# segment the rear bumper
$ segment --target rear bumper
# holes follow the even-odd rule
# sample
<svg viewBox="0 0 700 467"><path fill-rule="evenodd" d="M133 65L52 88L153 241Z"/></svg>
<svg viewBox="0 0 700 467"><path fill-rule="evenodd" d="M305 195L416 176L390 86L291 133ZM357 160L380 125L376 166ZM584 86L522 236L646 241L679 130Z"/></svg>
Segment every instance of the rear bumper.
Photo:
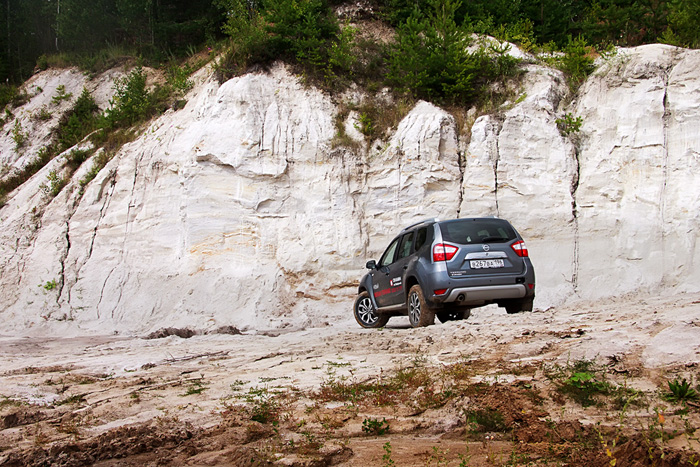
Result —
<svg viewBox="0 0 700 467"><path fill-rule="evenodd" d="M479 304L487 301L491 302L504 299L513 299L524 298L527 294L527 287L523 284L513 284L509 285L502 285L471 287L459 287L452 289L447 297L440 301L443 303L453 303L465 305L474 304ZM440 297L434 297L436 300Z"/></svg>

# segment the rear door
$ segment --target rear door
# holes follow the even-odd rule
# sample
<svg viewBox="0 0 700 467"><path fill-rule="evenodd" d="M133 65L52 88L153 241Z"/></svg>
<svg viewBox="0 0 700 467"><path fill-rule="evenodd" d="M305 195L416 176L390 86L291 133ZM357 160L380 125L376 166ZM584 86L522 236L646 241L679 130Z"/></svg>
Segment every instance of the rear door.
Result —
<svg viewBox="0 0 700 467"><path fill-rule="evenodd" d="M516 275L525 272L525 264L512 247L519 239L515 231L509 223L501 219L491 218L470 218L447 221L439 223L444 243L458 248L456 254L446 263L449 275L453 278L468 277L472 278L481 277L489 277L501 275Z"/></svg>

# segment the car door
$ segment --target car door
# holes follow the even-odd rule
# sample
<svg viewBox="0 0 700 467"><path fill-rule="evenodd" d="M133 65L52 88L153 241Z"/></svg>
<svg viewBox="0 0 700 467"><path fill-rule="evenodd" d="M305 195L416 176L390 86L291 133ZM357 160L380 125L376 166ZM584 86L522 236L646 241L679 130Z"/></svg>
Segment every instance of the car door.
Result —
<svg viewBox="0 0 700 467"><path fill-rule="evenodd" d="M374 283L376 288L374 292L375 299L379 307L397 305L403 303L405 295L403 283L403 276L407 266L410 256L413 251L413 244L414 232L409 232L394 240L386 251L379 263L377 273L374 278Z"/></svg>

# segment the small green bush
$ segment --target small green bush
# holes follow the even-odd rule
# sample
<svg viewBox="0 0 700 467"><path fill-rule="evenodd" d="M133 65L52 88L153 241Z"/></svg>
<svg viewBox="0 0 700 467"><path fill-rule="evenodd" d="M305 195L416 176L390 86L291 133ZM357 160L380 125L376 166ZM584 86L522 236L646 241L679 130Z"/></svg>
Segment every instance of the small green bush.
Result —
<svg viewBox="0 0 700 467"><path fill-rule="evenodd" d="M192 68L186 65L182 67L176 65L172 65L167 68L166 76L168 84L169 84L177 96L182 96L188 92L193 86L193 82L189 78L193 71Z"/></svg>
<svg viewBox="0 0 700 467"><path fill-rule="evenodd" d="M21 122L17 119L14 126L12 130L12 138L15 143L15 150L19 152L25 145L27 141L27 136L22 127Z"/></svg>
<svg viewBox="0 0 700 467"><path fill-rule="evenodd" d="M79 182L81 195L84 191L85 186L90 183L111 159L115 153L106 150L102 150L94 157L91 168Z"/></svg>
<svg viewBox="0 0 700 467"><path fill-rule="evenodd" d="M700 399L700 395L696 390L692 388L690 383L684 378L682 381L676 380L667 382L669 390L661 395L666 401L677 403L689 401L696 401Z"/></svg>
<svg viewBox="0 0 700 467"><path fill-rule="evenodd" d="M48 175L46 183L41 185L41 188L44 192L52 197L54 197L58 195L66 184L67 184L67 180L59 175L55 170L51 170Z"/></svg>
<svg viewBox="0 0 700 467"><path fill-rule="evenodd" d="M568 364L564 367L556 366L547 371L547 377L553 381L558 391L563 394L568 396L575 401L585 407L593 405L599 402L597 397L612 394L616 392L616 388L605 380L605 375L595 363L593 360L589 360L581 359Z"/></svg>
<svg viewBox="0 0 700 467"><path fill-rule="evenodd" d="M381 420L376 419L372 418L368 418L363 420L362 427L362 431L368 435L382 436L388 433L390 427L388 423L385 418Z"/></svg>
<svg viewBox="0 0 700 467"><path fill-rule="evenodd" d="M52 102L56 105L60 104L60 102L64 100L68 100L72 97L72 93L66 93L65 90L65 86L63 85L58 85L56 89L56 95L52 97Z"/></svg>
<svg viewBox="0 0 700 467"><path fill-rule="evenodd" d="M557 65L568 77L569 86L573 89L577 89L594 69L593 48L588 45L584 37L580 35L575 39L569 37L569 41L564 50L564 55L557 60Z"/></svg>
<svg viewBox="0 0 700 467"><path fill-rule="evenodd" d="M29 101L29 96L25 93L20 91L16 86L9 84L0 84L0 109L7 107L9 105L15 108L20 106L24 104ZM10 109L6 109L7 112Z"/></svg>
<svg viewBox="0 0 700 467"><path fill-rule="evenodd" d="M264 424L278 421L280 408L279 402L274 398L275 394L270 392L267 388L262 388L256 387L250 389L248 393L245 397L246 402L252 405L252 411L251 420Z"/></svg>
<svg viewBox="0 0 700 467"><path fill-rule="evenodd" d="M44 284L40 284L39 287L42 287L44 290L49 291L54 290L57 286L58 285L56 279L48 281Z"/></svg>
<svg viewBox="0 0 700 467"><path fill-rule="evenodd" d="M62 117L56 132L56 137L58 141L59 151L65 150L73 146L83 140L86 136L97 128L99 123L98 114L98 107L90 93L85 88L71 109Z"/></svg>
<svg viewBox="0 0 700 467"><path fill-rule="evenodd" d="M555 120L557 126L561 135L566 136L579 132L583 123L582 117L574 117L571 113L566 113L563 118L559 118Z"/></svg>
<svg viewBox="0 0 700 467"><path fill-rule="evenodd" d="M4 203L7 195L16 188L18 187L36 173L50 161L54 157L55 153L53 146L47 146L40 149L36 157L33 159L20 170L7 177L3 178L0 182L0 199L4 205Z"/></svg>
<svg viewBox="0 0 700 467"><path fill-rule="evenodd" d="M74 170L81 166L95 151L91 149L74 149L66 155L67 162L70 168Z"/></svg>
<svg viewBox="0 0 700 467"><path fill-rule="evenodd" d="M152 103L146 85L147 77L141 66L136 68L124 78L115 81L115 93L113 97L110 101L110 108L107 109L104 115L104 126L111 129L119 127L124 127L131 126L144 120L149 117L152 111Z"/></svg>

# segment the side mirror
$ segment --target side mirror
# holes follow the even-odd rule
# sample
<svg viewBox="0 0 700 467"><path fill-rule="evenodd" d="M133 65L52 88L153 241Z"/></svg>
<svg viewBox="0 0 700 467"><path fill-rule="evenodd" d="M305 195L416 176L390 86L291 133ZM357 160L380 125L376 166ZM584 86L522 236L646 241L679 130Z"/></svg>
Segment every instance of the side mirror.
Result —
<svg viewBox="0 0 700 467"><path fill-rule="evenodd" d="M366 268L369 269L376 269L377 267L376 261L375 260L371 260L366 263Z"/></svg>

